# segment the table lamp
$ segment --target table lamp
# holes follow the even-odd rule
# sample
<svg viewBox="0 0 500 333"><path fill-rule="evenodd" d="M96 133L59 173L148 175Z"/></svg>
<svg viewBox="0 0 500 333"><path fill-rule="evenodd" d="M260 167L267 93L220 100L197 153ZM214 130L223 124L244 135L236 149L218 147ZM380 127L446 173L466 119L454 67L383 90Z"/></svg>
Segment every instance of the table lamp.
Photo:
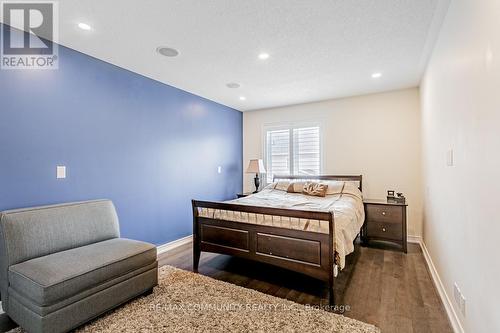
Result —
<svg viewBox="0 0 500 333"><path fill-rule="evenodd" d="M249 163L246 173L255 173L256 175L254 179L254 181L256 189L253 193L257 193L260 185L259 173L265 173L266 171L264 167L264 164L262 159L251 159Z"/></svg>

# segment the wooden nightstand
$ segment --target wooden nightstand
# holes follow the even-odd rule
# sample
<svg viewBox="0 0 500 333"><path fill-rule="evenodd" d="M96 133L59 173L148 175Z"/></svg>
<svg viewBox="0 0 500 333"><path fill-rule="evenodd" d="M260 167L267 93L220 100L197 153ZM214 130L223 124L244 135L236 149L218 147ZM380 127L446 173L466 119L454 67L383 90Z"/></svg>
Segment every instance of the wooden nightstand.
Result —
<svg viewBox="0 0 500 333"><path fill-rule="evenodd" d="M379 240L391 242L399 244L404 252L407 253L407 221L406 212L407 204L395 203L389 203L385 200L376 200L364 199L365 221L362 231L362 240L365 244L372 240Z"/></svg>
<svg viewBox="0 0 500 333"><path fill-rule="evenodd" d="M244 193L237 193L237 198L242 198L252 194L254 194L254 192L246 192Z"/></svg>

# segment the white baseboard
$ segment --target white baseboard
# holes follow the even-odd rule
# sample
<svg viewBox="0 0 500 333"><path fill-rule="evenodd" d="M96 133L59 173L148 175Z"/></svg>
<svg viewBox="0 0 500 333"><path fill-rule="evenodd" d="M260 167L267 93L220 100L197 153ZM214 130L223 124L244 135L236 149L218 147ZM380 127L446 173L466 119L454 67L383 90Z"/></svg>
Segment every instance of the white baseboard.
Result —
<svg viewBox="0 0 500 333"><path fill-rule="evenodd" d="M172 250L183 245L190 243L193 239L193 235L189 235L189 236L184 237L170 242L162 245L157 246L157 254L159 255Z"/></svg>
<svg viewBox="0 0 500 333"><path fill-rule="evenodd" d="M423 237L419 236L408 235L407 238L407 242L410 243L414 243L421 244L422 240L422 238Z"/></svg>
<svg viewBox="0 0 500 333"><path fill-rule="evenodd" d="M459 318L458 317L456 312L453 307L450 299L447 294L443 284L425 244L425 243L421 237L418 237L421 239L418 242L421 248L433 281L436 288L444 306L447 314L452 326L453 331L456 333L465 333ZM408 238L409 243L411 238Z"/></svg>

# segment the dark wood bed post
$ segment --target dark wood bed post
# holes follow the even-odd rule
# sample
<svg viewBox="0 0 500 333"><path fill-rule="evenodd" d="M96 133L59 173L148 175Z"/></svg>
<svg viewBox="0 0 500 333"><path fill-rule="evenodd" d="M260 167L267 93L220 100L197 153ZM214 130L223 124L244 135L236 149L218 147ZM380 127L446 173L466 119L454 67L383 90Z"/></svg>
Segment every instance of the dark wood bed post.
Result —
<svg viewBox="0 0 500 333"><path fill-rule="evenodd" d="M195 200L192 200L193 220L193 272L197 273L198 271L200 257L201 253L200 242L199 232L198 217L198 209L195 204Z"/></svg>
<svg viewBox="0 0 500 333"><path fill-rule="evenodd" d="M334 246L335 233L334 226L334 214L332 213L329 220L329 257L328 261L329 271L329 279L328 283L329 295L329 303L330 307L335 306L334 283L335 276L334 275L335 256L334 251L335 253Z"/></svg>

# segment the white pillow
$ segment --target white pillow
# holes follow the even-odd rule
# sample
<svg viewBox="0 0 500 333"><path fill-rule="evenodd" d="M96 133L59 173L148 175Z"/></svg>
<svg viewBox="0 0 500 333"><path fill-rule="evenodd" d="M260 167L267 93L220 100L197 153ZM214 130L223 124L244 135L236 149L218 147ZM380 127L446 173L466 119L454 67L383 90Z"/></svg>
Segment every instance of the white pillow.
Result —
<svg viewBox="0 0 500 333"><path fill-rule="evenodd" d="M336 181L324 180L319 183L322 183L328 185L326 195L330 195L341 194L345 183L344 181Z"/></svg>
<svg viewBox="0 0 500 333"><path fill-rule="evenodd" d="M275 188L277 184L277 182L272 182L274 183L268 184L268 185L263 188L265 189L275 189Z"/></svg>
<svg viewBox="0 0 500 333"><path fill-rule="evenodd" d="M353 195L362 199L362 194L358 187L358 185L359 185L357 181L330 181L326 180L328 181L322 181L320 182L328 185L328 187L326 195L335 195L343 193L345 194L349 194Z"/></svg>
<svg viewBox="0 0 500 333"><path fill-rule="evenodd" d="M290 185L290 181L278 181L277 180L276 185L274 188L275 190L286 191L287 191Z"/></svg>
<svg viewBox="0 0 500 333"><path fill-rule="evenodd" d="M342 193L347 194L349 194L357 197L361 199L363 199L362 193L359 189L357 184L354 182L345 182L345 185Z"/></svg>

